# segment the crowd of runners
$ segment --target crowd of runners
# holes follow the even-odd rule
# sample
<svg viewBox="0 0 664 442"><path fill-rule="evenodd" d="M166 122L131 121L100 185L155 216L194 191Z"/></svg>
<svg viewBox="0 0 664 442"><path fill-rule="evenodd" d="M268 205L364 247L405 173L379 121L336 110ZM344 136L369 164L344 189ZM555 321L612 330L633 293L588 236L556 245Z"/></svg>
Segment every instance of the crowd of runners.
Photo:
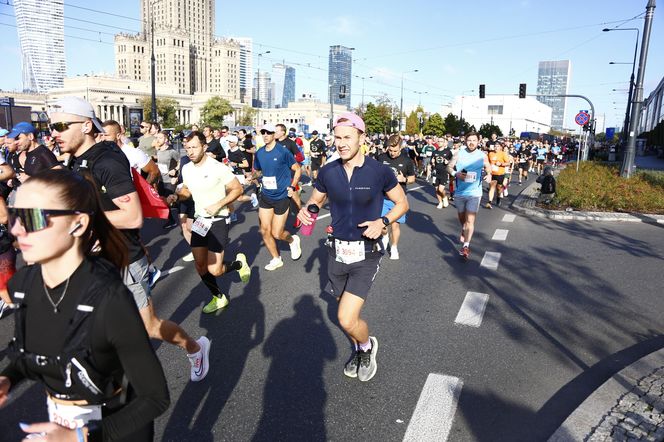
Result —
<svg viewBox="0 0 664 442"><path fill-rule="evenodd" d="M164 219L163 230L177 228L192 251L182 259L192 262L209 295L201 312L208 315L229 305L232 296L220 290L218 279L235 272L243 284L251 279L251 269L242 251L229 251L230 228L240 210L257 210L256 223L271 259L260 266L270 273L303 256L300 235L310 235L320 209L330 210L331 223L326 227L329 288L338 301L338 323L354 345L343 374L367 382L377 374L378 341L360 315L384 255L398 261L401 230L409 208L405 190L418 179L434 187L438 210L455 205L460 225L459 255L468 260L477 212L500 204L513 186L525 184L531 174L542 174L544 165L564 162L573 151L554 142L489 137L485 139L474 132L441 136L367 134L363 118L350 112L336 117L332 134L303 133L282 124L263 124L254 132L218 127L192 127L179 137L161 129L158 123L143 121L139 140L132 141L119 121L98 121L91 105L83 99L71 97L60 99L51 109L48 136L40 137L32 123L22 121L10 130L0 129L0 317L13 313L16 333L9 347L10 365L0 373L0 407L7 402L10 390L26 378L42 383L47 393L49 422L34 424L23 429L37 439L106 440L152 440L154 419L168 408L169 396L163 369L150 344L149 337L180 346L191 363L190 381L202 381L209 372L211 341L207 336L193 337L177 324L157 317L150 292L161 275L140 235L145 216ZM288 243L289 256L282 258L278 242Z"/></svg>

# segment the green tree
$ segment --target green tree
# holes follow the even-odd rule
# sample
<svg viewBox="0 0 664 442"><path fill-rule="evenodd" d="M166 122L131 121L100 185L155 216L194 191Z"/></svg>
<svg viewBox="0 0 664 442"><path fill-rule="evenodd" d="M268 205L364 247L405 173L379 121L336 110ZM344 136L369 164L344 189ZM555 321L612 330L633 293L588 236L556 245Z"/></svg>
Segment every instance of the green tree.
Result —
<svg viewBox="0 0 664 442"><path fill-rule="evenodd" d="M241 115L237 124L241 126L254 126L258 110L249 106L245 106L242 108Z"/></svg>
<svg viewBox="0 0 664 442"><path fill-rule="evenodd" d="M423 128L423 134L428 135L443 136L446 132L446 128L445 123L443 119L439 113L434 113L428 120L425 124Z"/></svg>
<svg viewBox="0 0 664 442"><path fill-rule="evenodd" d="M416 109L410 113L406 119L406 124L405 133L409 134L413 134L420 133L421 129L420 125L420 121L418 117L418 113L420 113L422 117L422 128L426 122L426 115L422 106L418 105Z"/></svg>
<svg viewBox="0 0 664 442"><path fill-rule="evenodd" d="M455 114L449 113L444 120L444 125L447 132L453 134L451 135L459 136L463 133L469 132L471 127L465 120L460 120Z"/></svg>
<svg viewBox="0 0 664 442"><path fill-rule="evenodd" d="M176 100L169 98L157 98L156 102L158 121L163 127L175 127L178 123L177 114L178 104ZM143 108L144 120L149 121L154 121L151 110L151 97L142 97L141 104Z"/></svg>
<svg viewBox="0 0 664 442"><path fill-rule="evenodd" d="M481 135L485 138L490 138L490 137L492 133L496 133L497 136L502 136L503 134L499 126L489 123L485 123L480 126L479 133Z"/></svg>
<svg viewBox="0 0 664 442"><path fill-rule="evenodd" d="M201 109L201 113L202 123L217 128L221 127L223 124L225 116L231 114L234 110L228 101L219 96L214 96L209 99Z"/></svg>
<svg viewBox="0 0 664 442"><path fill-rule="evenodd" d="M386 123L382 117L379 110L374 103L366 103L366 108L363 119L365 123L366 129L368 134L380 133L385 131Z"/></svg>

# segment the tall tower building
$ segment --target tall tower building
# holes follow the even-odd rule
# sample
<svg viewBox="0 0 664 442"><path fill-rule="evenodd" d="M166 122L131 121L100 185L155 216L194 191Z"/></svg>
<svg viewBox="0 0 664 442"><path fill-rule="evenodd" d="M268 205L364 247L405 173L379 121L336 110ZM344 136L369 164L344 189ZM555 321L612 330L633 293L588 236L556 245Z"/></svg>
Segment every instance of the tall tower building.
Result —
<svg viewBox="0 0 664 442"><path fill-rule="evenodd" d="M295 101L295 69L292 67L284 64L278 63L273 65L272 70L272 78L274 85L274 106L283 108L287 107L289 102Z"/></svg>
<svg viewBox="0 0 664 442"><path fill-rule="evenodd" d="M350 109L351 95L352 67L352 49L344 46L336 45L330 46L329 55L328 80L328 93L334 104L344 105ZM340 92L345 92L345 98L340 98Z"/></svg>
<svg viewBox="0 0 664 442"><path fill-rule="evenodd" d="M273 107L273 98L274 94L273 89L273 84L271 80L271 76L269 72L261 71L262 72L257 72L254 78L254 86L253 107L262 108L269 108Z"/></svg>
<svg viewBox="0 0 664 442"><path fill-rule="evenodd" d="M239 61L240 68L239 78L240 92L240 99L242 103L247 103L253 95L252 90L252 84L253 80L252 76L253 72L253 40L249 37L234 37L232 38L240 44L240 63Z"/></svg>
<svg viewBox="0 0 664 442"><path fill-rule="evenodd" d="M22 69L23 89L31 92L45 93L54 88L62 87L66 71L64 35L64 0L14 0L14 7L22 58ZM48 22L47 26L42 25L39 21L44 19Z"/></svg>
<svg viewBox="0 0 664 442"><path fill-rule="evenodd" d="M564 95L568 93L569 86L571 75L571 64L569 60L563 60L559 61L543 61L539 62L537 89L537 94L552 95ZM564 125L567 99L562 97L537 97L537 100L551 107L552 109L552 115L551 128L558 130L562 130Z"/></svg>

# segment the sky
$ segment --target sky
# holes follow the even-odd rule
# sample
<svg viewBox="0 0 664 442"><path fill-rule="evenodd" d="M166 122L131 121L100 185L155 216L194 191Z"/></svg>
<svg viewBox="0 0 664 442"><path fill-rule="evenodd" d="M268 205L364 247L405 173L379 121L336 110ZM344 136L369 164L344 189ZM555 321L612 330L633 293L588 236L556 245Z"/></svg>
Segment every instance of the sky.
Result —
<svg viewBox="0 0 664 442"><path fill-rule="evenodd" d="M262 71L277 62L285 62L296 68L296 96L314 92L322 101L327 101L327 70L329 46L338 44L354 48L352 106L362 102L362 83L365 103L386 95L396 103L400 100L402 75L404 79L404 110L421 103L426 112L437 112L455 96L477 94L479 84L486 84L486 94L517 94L519 83L526 83L529 94L536 92L538 61L570 59L572 70L569 93L585 95L593 102L598 116L605 116L606 127L621 126L624 119L636 37L635 31L602 32L603 28L643 28L646 0L500 0L465 0L356 1L351 3L255 0L248 2L216 0L216 36L252 36L255 54L271 51L260 58ZM65 46L68 76L114 72L113 33L138 31L140 27L139 0L65 0ZM0 5L0 50L3 54L0 90L21 90L21 61L12 0L1 0ZM655 10L644 82L645 97L657 86L664 76L664 17L661 8ZM572 128L574 114L588 105L580 99L569 99L565 128ZM48 21L35 18L35 26L48 26ZM628 64L609 65L611 61Z"/></svg>

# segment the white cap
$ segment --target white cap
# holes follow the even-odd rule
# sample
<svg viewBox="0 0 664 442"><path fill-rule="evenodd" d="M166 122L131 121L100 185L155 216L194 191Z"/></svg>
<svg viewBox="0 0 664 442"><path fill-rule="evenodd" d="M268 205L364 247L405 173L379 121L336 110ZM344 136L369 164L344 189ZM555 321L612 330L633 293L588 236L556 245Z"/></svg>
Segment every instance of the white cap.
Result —
<svg viewBox="0 0 664 442"><path fill-rule="evenodd" d="M231 136L227 136L226 138L228 142L233 142L237 143L238 141L238 137L233 135L229 135Z"/></svg>
<svg viewBox="0 0 664 442"><path fill-rule="evenodd" d="M99 119L96 117L93 106L87 101L81 98L73 96L69 96L60 99L53 105L51 107L51 112L57 112L75 115L90 119L96 127L101 133L105 133L102 125Z"/></svg>
<svg viewBox="0 0 664 442"><path fill-rule="evenodd" d="M271 133L275 133L276 132L276 128L274 124L266 124L262 126L261 130L264 130Z"/></svg>

